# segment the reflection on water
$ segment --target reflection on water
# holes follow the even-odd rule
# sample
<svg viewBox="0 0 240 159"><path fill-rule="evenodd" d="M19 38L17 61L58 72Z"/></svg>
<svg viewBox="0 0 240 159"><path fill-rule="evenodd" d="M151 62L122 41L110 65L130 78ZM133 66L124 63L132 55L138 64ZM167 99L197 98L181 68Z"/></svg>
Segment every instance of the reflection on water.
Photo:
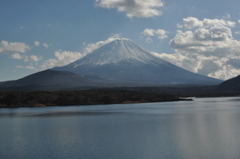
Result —
<svg viewBox="0 0 240 159"><path fill-rule="evenodd" d="M220 113L206 113L208 114L200 113L196 114L176 120L178 126L176 127L175 134L177 144L180 148L182 153L181 154L183 158L196 158L196 156L199 158L240 158L238 151L240 147L239 137L240 129L238 122L240 118L239 114L233 113L226 113L222 112Z"/></svg>
<svg viewBox="0 0 240 159"><path fill-rule="evenodd" d="M15 159L15 158L30 159L54 158L91 159L97 158L112 159L131 159L135 158L142 159L155 159L163 158L186 159L198 159L206 158L215 159L240 158L240 127L239 123L240 119L240 106L238 103L239 98L205 98L201 99L196 99L192 102L177 102L155 103L116 105L77 107L59 107L35 108L0 109L0 158Z"/></svg>

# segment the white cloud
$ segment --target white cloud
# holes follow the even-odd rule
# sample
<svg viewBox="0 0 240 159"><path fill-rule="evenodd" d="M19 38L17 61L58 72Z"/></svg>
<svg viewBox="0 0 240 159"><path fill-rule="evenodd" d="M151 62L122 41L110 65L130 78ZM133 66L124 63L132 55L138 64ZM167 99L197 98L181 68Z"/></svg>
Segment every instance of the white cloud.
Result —
<svg viewBox="0 0 240 159"><path fill-rule="evenodd" d="M167 37L168 32L162 29L157 29L156 31L155 29L155 34L158 38L159 39L164 39L168 37L168 35Z"/></svg>
<svg viewBox="0 0 240 159"><path fill-rule="evenodd" d="M27 45L27 44L20 42L15 42L1 41L0 44L0 53L7 52L18 53L22 53L26 52L30 50L30 46Z"/></svg>
<svg viewBox="0 0 240 159"><path fill-rule="evenodd" d="M43 43L42 44L42 46L47 49L47 48L51 46L53 44ZM38 41L34 41L34 46L38 47L39 45L40 47L41 43Z"/></svg>
<svg viewBox="0 0 240 159"><path fill-rule="evenodd" d="M182 28L187 29L192 29L196 27L202 27L206 28L211 27L223 27L221 26L230 27L235 27L237 23L235 22L222 19L211 19L205 18L202 20L197 19L199 18L193 17L186 17L188 18L183 18L183 22L182 23L177 25L179 27L177 28L184 29Z"/></svg>
<svg viewBox="0 0 240 159"><path fill-rule="evenodd" d="M63 66L73 62L81 58L86 55L79 53L81 52L65 51L59 50L59 51L54 52L55 58L48 59L48 60L44 62L44 63L41 67L41 69L46 69L50 68Z"/></svg>
<svg viewBox="0 0 240 159"><path fill-rule="evenodd" d="M153 29L148 29L148 28L144 30L141 34L145 36L155 36L155 30Z"/></svg>
<svg viewBox="0 0 240 159"><path fill-rule="evenodd" d="M198 53L211 54L216 51L220 49L228 48L234 44L239 43L236 45L240 44L239 42L233 39L231 29L227 27L212 27L208 29L206 28L200 27L202 28L199 28L194 31L182 31L178 30L176 35L170 42L171 47L177 52L185 52Z"/></svg>
<svg viewBox="0 0 240 159"><path fill-rule="evenodd" d="M161 40L168 38L168 34L167 36L168 32L166 30L162 29L151 29L147 28L140 34L143 35L145 38L146 36L145 40L147 43L151 43L155 40L152 39L155 37Z"/></svg>
<svg viewBox="0 0 240 159"><path fill-rule="evenodd" d="M191 29L195 27L198 27L203 25L203 22L194 17L186 17L188 18L183 18L183 24L178 24L178 28L184 28Z"/></svg>
<svg viewBox="0 0 240 159"><path fill-rule="evenodd" d="M120 37L122 36L118 34L115 34L113 35L106 40L97 42L95 43L87 44L85 48L84 49L84 54L86 54L90 53L95 50L101 47L106 44L111 42L112 41L116 40L117 39L124 39Z"/></svg>
<svg viewBox="0 0 240 159"><path fill-rule="evenodd" d="M176 52L173 54L162 54L152 53L161 58L173 63L190 71L213 77L221 79L228 79L236 76L240 74L240 41L235 39L232 35L232 28L236 26L234 22L221 19L206 19L200 20L193 17L183 18L183 23L177 26L182 30L178 30L174 38L170 42L171 47Z"/></svg>
<svg viewBox="0 0 240 159"><path fill-rule="evenodd" d="M232 35L231 26L233 25L229 25L230 21L229 23L221 19L212 19L214 20L209 19L205 19L201 21L195 18L199 25L189 25L188 20L187 23L187 27L184 27L190 29L186 31L178 30L175 36L170 42L171 47L177 52L198 53L205 54L212 54L216 51L220 52L219 51L219 49L230 49L230 48L238 46L240 44L239 41L235 40ZM195 19L192 16L191 19ZM184 26L186 26L185 24L184 22Z"/></svg>
<svg viewBox="0 0 240 159"><path fill-rule="evenodd" d="M41 56L33 55L27 55L29 56L25 55L21 55L20 53L15 53L11 55L11 58L14 59L19 60L23 60L25 62L37 62L41 60L43 58Z"/></svg>
<svg viewBox="0 0 240 159"><path fill-rule="evenodd" d="M39 45L40 47L40 42L38 41L34 41L34 46L38 47Z"/></svg>
<svg viewBox="0 0 240 159"><path fill-rule="evenodd" d="M236 22L224 20L225 19L210 19L205 18L202 22L203 22L203 27L209 27L216 26L220 27L223 26L230 27L234 27L236 26Z"/></svg>
<svg viewBox="0 0 240 159"><path fill-rule="evenodd" d="M96 0L96 5L103 8L107 8L109 9L116 8L118 11L126 13L126 16L130 18L135 17L140 17L145 18L157 16L161 15L163 13L158 9L164 6L162 0Z"/></svg>
<svg viewBox="0 0 240 159"><path fill-rule="evenodd" d="M180 53L168 54L164 53L160 54L156 53L153 53L154 55L172 63L183 68L192 72L194 72L205 75L217 78L223 79L228 78L224 76L223 77L224 73L220 74L219 75L213 73L219 71L222 69L222 65L225 63L224 58L220 58L215 56L207 56L196 54L190 53L192 54L186 53Z"/></svg>
<svg viewBox="0 0 240 159"><path fill-rule="evenodd" d="M35 55L31 55L29 56L25 56L24 58L24 62L37 62L41 60L43 58L40 56Z"/></svg>
<svg viewBox="0 0 240 159"><path fill-rule="evenodd" d="M155 29L157 30L147 28L147 29L144 30L141 34L147 37L154 37L155 36L159 39L164 39L168 37L167 35L168 33L166 30L162 29Z"/></svg>
<svg viewBox="0 0 240 159"><path fill-rule="evenodd" d="M15 53L11 55L12 60L13 59L15 59L19 60L23 58L23 56L22 55L18 53Z"/></svg>

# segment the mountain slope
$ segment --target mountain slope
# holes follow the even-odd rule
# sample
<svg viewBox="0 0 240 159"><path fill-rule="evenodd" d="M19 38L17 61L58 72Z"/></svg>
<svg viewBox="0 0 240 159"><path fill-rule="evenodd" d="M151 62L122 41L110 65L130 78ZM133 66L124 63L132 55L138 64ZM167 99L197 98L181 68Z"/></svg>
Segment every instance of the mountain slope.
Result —
<svg viewBox="0 0 240 159"><path fill-rule="evenodd" d="M122 40L119 39L111 42L94 51L90 54L84 58L74 62L68 66L74 67L75 68L79 67L83 65L100 65L115 64L123 62L135 65L142 64L149 64L160 63L165 64L169 63L163 60L159 59L158 59L142 48L137 45L131 41L126 39Z"/></svg>
<svg viewBox="0 0 240 159"><path fill-rule="evenodd" d="M73 86L82 86L86 84L87 83L85 79L80 76L75 74L71 72L63 71L49 70L45 70L25 77L18 80L13 81L3 82L0 84L0 88L4 89L14 89L12 88L21 89L33 90L44 89L50 89L65 88Z"/></svg>
<svg viewBox="0 0 240 159"><path fill-rule="evenodd" d="M224 83L221 83L217 89L221 91L229 91L240 92L240 75L234 78L232 78L223 82Z"/></svg>
<svg viewBox="0 0 240 159"><path fill-rule="evenodd" d="M54 70L68 71L73 72L87 78L96 79L94 80L103 84L109 84L125 86L133 85L136 86L167 85L176 84L199 84L203 85L208 84L217 84L222 81L204 76L187 71L172 64L154 56L131 41L126 39L119 39L109 43L94 51L90 54L81 59L74 62L64 67L54 68Z"/></svg>

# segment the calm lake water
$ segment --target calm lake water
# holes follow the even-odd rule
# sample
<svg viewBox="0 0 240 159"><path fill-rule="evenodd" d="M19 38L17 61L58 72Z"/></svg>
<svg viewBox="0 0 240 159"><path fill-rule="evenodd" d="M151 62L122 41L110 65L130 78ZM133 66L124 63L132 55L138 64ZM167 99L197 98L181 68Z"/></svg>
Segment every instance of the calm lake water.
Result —
<svg viewBox="0 0 240 159"><path fill-rule="evenodd" d="M135 104L113 105L83 106L35 108L0 109L0 158L3 159L100 159L199 159L240 159L240 98L234 97L232 98L209 98L195 99L192 101Z"/></svg>

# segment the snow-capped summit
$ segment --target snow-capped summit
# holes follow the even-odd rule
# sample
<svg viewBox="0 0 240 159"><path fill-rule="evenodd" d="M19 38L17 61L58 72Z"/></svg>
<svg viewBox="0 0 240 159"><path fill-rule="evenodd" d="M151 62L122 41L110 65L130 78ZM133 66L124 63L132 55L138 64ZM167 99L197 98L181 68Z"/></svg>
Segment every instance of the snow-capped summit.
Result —
<svg viewBox="0 0 240 159"><path fill-rule="evenodd" d="M156 57L155 57L145 50L130 40L128 39L118 39L109 43L94 51L90 54L84 58L75 62L70 65L74 67L74 68L78 67L82 65L97 65L114 64L123 62L127 63L126 62L134 64L138 64L143 63L147 64L160 63L165 63L167 62L160 59L156 60Z"/></svg>
<svg viewBox="0 0 240 159"><path fill-rule="evenodd" d="M178 67L175 65L154 56L149 52L145 50L130 40L126 39L117 39L97 49L91 53L87 55L81 59L74 62L66 66L58 68L53 68L56 70L73 72L85 78L105 85L108 84L120 86L145 86L177 84L216 84L222 81L194 73L188 71Z"/></svg>
<svg viewBox="0 0 240 159"><path fill-rule="evenodd" d="M0 89L7 90L42 90L69 89L78 88L115 86L119 87L131 86L143 87L169 85L213 85L218 84L222 81L208 77L187 71L161 59L154 56L130 40L126 39L117 39L99 48L82 58L68 65L36 73L15 81L9 81L0 83Z"/></svg>

